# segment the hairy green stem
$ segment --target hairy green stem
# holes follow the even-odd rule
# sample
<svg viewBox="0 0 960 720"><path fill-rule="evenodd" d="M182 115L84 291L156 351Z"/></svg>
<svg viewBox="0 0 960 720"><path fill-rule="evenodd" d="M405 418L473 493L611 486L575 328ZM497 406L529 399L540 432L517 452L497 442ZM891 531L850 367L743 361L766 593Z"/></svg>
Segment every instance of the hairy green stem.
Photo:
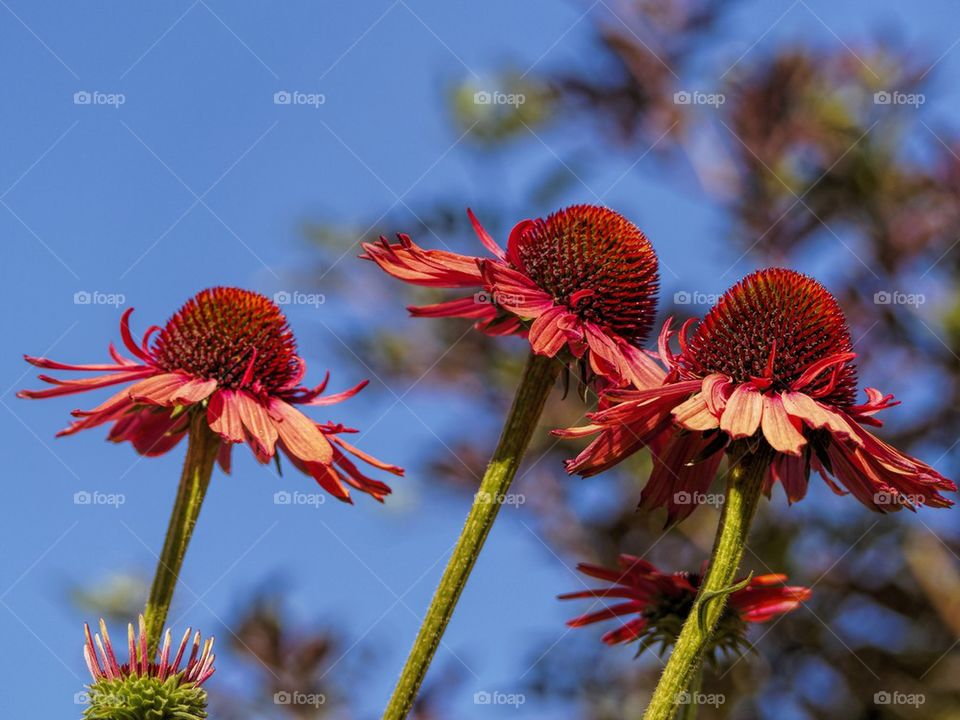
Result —
<svg viewBox="0 0 960 720"><path fill-rule="evenodd" d="M685 702L680 710L677 720L696 720L699 708L698 701L702 686L702 678L703 670L701 666L694 674L687 691L688 695L685 699Z"/></svg>
<svg viewBox="0 0 960 720"><path fill-rule="evenodd" d="M496 449L489 463L462 532L436 591L383 717L387 720L403 720L410 713L419 689L470 574L528 446L548 396L562 367L559 361L531 353Z"/></svg>
<svg viewBox="0 0 960 720"><path fill-rule="evenodd" d="M205 497L220 444L220 438L208 427L204 413L198 411L192 419L188 435L188 447L177 494L171 515L163 548L157 566L145 612L145 616L150 657L154 654L159 644L178 580L183 561Z"/></svg>
<svg viewBox="0 0 960 720"><path fill-rule="evenodd" d="M727 597L738 572L745 549L749 530L762 493L764 479L772 458L770 448L764 444L756 452L747 452L743 444L738 444L731 451L732 466L728 474L727 488L724 505L709 565L693 607L683 627L644 716L644 720L673 720L681 708L677 698L689 688L695 675L699 670L718 623L726 607Z"/></svg>

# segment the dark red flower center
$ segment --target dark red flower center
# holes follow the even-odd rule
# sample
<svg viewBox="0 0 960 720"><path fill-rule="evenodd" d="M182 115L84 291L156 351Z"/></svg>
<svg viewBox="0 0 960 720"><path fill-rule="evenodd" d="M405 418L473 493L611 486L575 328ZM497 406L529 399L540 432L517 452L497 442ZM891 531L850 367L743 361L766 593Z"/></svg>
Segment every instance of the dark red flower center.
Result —
<svg viewBox="0 0 960 720"><path fill-rule="evenodd" d="M566 305L582 319L606 328L637 345L646 339L654 321L658 286L658 260L653 248L641 230L616 212L603 207L581 205L570 207L529 223L516 236L511 236L510 259L543 290L551 295L557 303Z"/></svg>
<svg viewBox="0 0 960 720"><path fill-rule="evenodd" d="M217 380L220 386L233 389L245 387L268 392L285 387L296 378L301 368L293 335L281 310L267 298L257 293L240 289L219 287L205 290L186 302L171 318L157 336L152 352L158 365L168 371L182 371L200 378Z"/></svg>
<svg viewBox="0 0 960 720"><path fill-rule="evenodd" d="M818 282L800 273L785 269L765 269L749 275L724 294L699 325L679 361L686 367L700 376L720 372L740 384L766 376L773 356L771 390L785 391L815 362L852 350L851 336L844 315L835 298ZM802 391L811 394L835 384L820 400L842 406L852 404L855 398L857 378L855 366L849 362L843 365L835 378L832 368L820 374L814 382Z"/></svg>

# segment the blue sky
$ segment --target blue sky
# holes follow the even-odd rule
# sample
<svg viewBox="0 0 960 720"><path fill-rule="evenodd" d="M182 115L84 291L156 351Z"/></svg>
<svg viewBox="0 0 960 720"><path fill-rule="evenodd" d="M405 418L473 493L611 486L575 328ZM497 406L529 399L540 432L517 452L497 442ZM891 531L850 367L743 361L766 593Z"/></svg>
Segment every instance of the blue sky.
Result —
<svg viewBox="0 0 960 720"><path fill-rule="evenodd" d="M15 390L36 384L20 356L25 351L78 362L99 362L126 306L135 306L135 327L161 322L190 295L213 284L236 285L272 294L313 258L301 230L310 221L352 225L441 196L466 205L515 201L526 180L557 164L556 152L590 143L589 133L570 136L549 132L513 157L502 182L491 184L476 150L462 140L443 112L443 93L452 81L490 78L505 61L525 69L584 63L591 18L613 8L539 0L249 3L199 2L70 4L5 0L0 3L3 156L0 160L0 223L4 345L0 426L7 456L0 584L0 627L8 649L0 657L5 689L0 704L6 716L58 717L79 713L71 698L86 680L80 653L82 620L63 596L68 584L107 578L114 571L149 569L165 528L183 451L141 462L130 448L107 445L97 431L61 441L52 438L76 405L92 406L99 398L87 397L28 403L13 398ZM329 415L367 429L362 446L409 468L410 479L396 482L397 498L384 508L362 499L352 508L329 502L316 509L275 507L271 499L278 488L314 492L310 480L291 472L281 479L243 457L230 478L217 473L187 563L173 619L217 631L240 591L275 573L292 577L291 605L303 620L334 618L352 638L365 637L381 650L355 711L371 717L383 703L466 512L467 499L432 489L417 463L466 409L445 407L419 389L396 403L406 388L386 388L375 380L363 395ZM532 660L510 651L535 639L561 638L568 611L550 598L577 583L516 513L506 512L498 524L449 632L440 659L470 668L456 717L496 717L498 710L472 704L474 690L510 690ZM904 11L901 2L744 2L729 24L729 45L711 49L726 59L757 52L785 38L849 45L887 28L940 60L940 77L954 77L960 63L956 3L930 0ZM721 218L701 194L641 166L617 184L607 201L641 223L676 276L665 274L665 292L692 286L719 290L729 282L710 278L716 263L731 264L738 254L723 246ZM322 307L293 307L289 314L315 381L330 366L337 389L366 377L364 367L339 363L336 314ZM350 257L357 291L337 300L358 316L379 312L362 287L368 268ZM123 493L126 502L119 508L74 505L76 491ZM591 168L584 182L605 189L628 168L618 161ZM275 105L278 91L324 94L323 105ZM73 303L77 292L123 295L123 306ZM947 114L958 99L943 81L933 109ZM544 708L524 707L506 717L543 717ZM569 201L590 201L584 188L574 183ZM91 104L74 104L74 94L99 93ZM691 250L706 260L690 269ZM532 216L550 208L528 207L521 212Z"/></svg>

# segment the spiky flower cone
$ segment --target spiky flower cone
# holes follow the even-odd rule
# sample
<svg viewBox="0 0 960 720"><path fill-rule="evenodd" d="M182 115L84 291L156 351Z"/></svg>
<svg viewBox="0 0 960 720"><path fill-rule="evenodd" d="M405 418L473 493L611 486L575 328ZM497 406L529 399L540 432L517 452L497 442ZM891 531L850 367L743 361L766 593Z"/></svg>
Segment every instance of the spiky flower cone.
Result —
<svg viewBox="0 0 960 720"><path fill-rule="evenodd" d="M141 615L137 632L132 623L128 627L129 662L122 664L118 662L104 621L100 620L100 633L94 636L85 624L84 656L93 679L89 689L89 706L84 713L86 720L198 720L207 717L207 693L201 686L214 672L213 637L201 643L201 635L197 631L190 642L191 630L187 629L174 656L171 631L167 630L159 656L149 656L145 619ZM188 646L191 652L182 666Z"/></svg>

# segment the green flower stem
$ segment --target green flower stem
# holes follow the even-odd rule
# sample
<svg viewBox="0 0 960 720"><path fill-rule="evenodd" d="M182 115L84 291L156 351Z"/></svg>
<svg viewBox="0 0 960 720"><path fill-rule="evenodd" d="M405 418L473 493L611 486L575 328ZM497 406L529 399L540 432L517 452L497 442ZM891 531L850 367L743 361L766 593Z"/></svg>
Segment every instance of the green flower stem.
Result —
<svg viewBox="0 0 960 720"><path fill-rule="evenodd" d="M703 670L701 666L694 674L687 691L689 696L686 704L681 707L677 720L696 720L698 713L698 707L697 698L701 691Z"/></svg>
<svg viewBox="0 0 960 720"><path fill-rule="evenodd" d="M772 458L771 452L765 444L757 452L749 453L741 443L731 450L732 467L729 471L725 501L709 565L693 607L683 627L644 716L644 720L673 720L682 706L677 703L678 696L692 685L692 680L700 668L718 623L725 609L728 595L737 574L745 550L748 533L762 493L764 479Z"/></svg>
<svg viewBox="0 0 960 720"><path fill-rule="evenodd" d="M487 468L465 525L439 584L383 717L387 720L404 720L410 712L419 689L469 576L525 453L542 412L546 400L563 366L558 360L531 353L497 446Z"/></svg>
<svg viewBox="0 0 960 720"><path fill-rule="evenodd" d="M185 555L205 497L220 444L220 438L208 427L204 413L198 411L192 418L188 436L188 447L179 485L162 552L159 559L145 611L145 615L150 658L155 653L160 641Z"/></svg>

